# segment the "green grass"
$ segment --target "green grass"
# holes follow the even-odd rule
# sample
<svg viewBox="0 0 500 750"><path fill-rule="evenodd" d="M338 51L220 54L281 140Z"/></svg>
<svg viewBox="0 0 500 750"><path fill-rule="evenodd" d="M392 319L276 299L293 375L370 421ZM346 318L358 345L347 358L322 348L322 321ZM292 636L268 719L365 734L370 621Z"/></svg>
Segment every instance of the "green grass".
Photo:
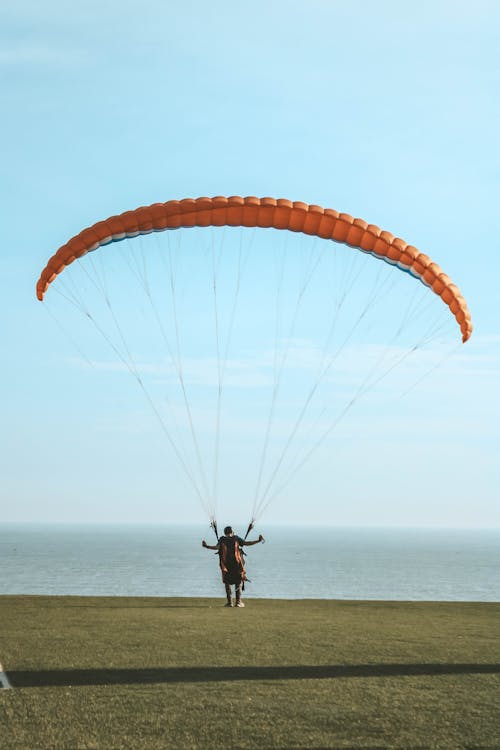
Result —
<svg viewBox="0 0 500 750"><path fill-rule="evenodd" d="M0 659L15 689L0 691L0 745L3 750L75 750L210 749L331 748L466 749L500 748L499 604L248 600L246 609L224 609L222 600L190 599L2 596L0 600Z"/></svg>

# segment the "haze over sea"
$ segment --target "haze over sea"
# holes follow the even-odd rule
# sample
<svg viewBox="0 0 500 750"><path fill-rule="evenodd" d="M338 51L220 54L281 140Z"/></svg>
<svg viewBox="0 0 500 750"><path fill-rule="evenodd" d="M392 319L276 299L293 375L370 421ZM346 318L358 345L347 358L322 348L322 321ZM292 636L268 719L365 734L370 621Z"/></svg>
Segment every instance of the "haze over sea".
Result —
<svg viewBox="0 0 500 750"><path fill-rule="evenodd" d="M245 593L247 597L397 600L500 601L500 530L418 529L396 528L310 528L265 526L255 531L265 533L266 543L248 549L247 569L250 580ZM211 530L201 526L118 526L5 524L0 531L1 594L103 595L212 597L223 595L217 557L200 546L202 537L212 544L215 540Z"/></svg>

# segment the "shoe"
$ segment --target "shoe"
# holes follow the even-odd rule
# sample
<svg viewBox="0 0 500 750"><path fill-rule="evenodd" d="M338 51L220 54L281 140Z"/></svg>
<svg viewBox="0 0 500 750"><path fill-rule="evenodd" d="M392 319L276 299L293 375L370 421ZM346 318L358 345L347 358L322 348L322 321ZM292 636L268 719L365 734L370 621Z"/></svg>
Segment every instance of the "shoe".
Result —
<svg viewBox="0 0 500 750"><path fill-rule="evenodd" d="M241 607L239 608L245 607L245 604L240 600L238 600L235 605L237 607Z"/></svg>
<svg viewBox="0 0 500 750"><path fill-rule="evenodd" d="M228 601L224 606L226 607L230 607L234 606L231 604L233 603ZM236 606L238 606L237 604Z"/></svg>

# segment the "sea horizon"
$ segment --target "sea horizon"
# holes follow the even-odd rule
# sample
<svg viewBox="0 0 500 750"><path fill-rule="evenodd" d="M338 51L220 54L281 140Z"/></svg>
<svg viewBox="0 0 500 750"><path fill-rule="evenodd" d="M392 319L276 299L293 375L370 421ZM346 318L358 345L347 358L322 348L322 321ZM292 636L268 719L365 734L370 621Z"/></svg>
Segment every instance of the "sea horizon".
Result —
<svg viewBox="0 0 500 750"><path fill-rule="evenodd" d="M270 523L257 527L250 537L262 532L267 542L247 549L247 573L250 580L245 595L253 598L442 601L500 601L500 529L467 529L451 527L351 526L321 526ZM217 556L201 546L202 538L213 544L216 539L208 524L195 523L69 522L5 522L0 525L0 562L3 574L0 581L0 594L42 594L63 595L220 597L223 593ZM244 534L246 524L234 527L237 533Z"/></svg>

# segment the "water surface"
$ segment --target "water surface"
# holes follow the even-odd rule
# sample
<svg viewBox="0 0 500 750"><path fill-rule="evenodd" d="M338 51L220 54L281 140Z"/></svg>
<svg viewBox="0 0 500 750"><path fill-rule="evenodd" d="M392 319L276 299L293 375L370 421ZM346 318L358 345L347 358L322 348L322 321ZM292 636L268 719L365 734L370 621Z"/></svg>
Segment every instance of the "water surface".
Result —
<svg viewBox="0 0 500 750"><path fill-rule="evenodd" d="M251 583L247 585L246 596L293 599L300 598L396 600L500 601L500 530L452 530L361 528L323 528L269 527L263 529L267 542L248 549L247 568ZM162 596L220 596L223 592L216 554L200 547L203 536L212 543L206 528L194 526L138 526L34 525L6 524L0 530L0 594L48 594Z"/></svg>

